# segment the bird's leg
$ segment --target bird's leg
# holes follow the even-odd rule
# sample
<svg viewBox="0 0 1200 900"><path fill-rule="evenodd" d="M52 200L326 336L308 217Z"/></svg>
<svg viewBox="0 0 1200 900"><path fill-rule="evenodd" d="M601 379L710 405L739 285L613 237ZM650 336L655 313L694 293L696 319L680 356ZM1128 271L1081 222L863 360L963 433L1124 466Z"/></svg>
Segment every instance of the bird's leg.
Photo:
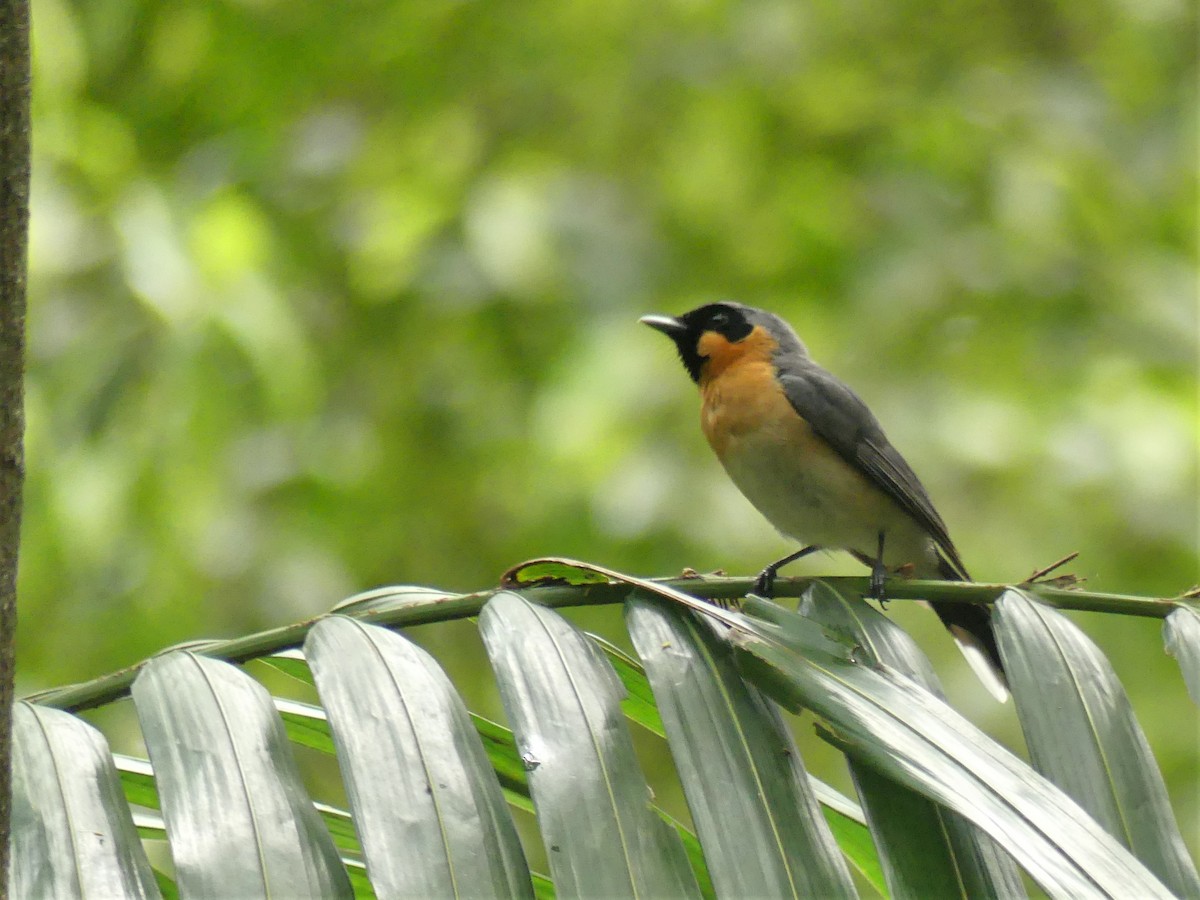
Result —
<svg viewBox="0 0 1200 900"><path fill-rule="evenodd" d="M769 598L773 596L773 586L778 570L782 567L821 549L821 547L813 545L805 547L774 562L766 567L757 578L754 589L755 594L762 597Z"/></svg>
<svg viewBox="0 0 1200 900"><path fill-rule="evenodd" d="M878 552L871 566L871 578L868 597L877 600L883 608L885 601L884 585L888 572L883 560L884 556L885 532L881 529L878 536Z"/></svg>

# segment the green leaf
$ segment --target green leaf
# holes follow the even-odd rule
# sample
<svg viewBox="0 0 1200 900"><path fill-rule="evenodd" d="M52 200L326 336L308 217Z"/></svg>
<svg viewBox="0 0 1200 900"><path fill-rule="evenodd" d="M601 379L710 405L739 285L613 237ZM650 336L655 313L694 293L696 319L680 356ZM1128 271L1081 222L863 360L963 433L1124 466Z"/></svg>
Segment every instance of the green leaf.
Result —
<svg viewBox="0 0 1200 900"><path fill-rule="evenodd" d="M553 881L547 876L534 872L532 877L536 900L555 900L556 896L556 891Z"/></svg>
<svg viewBox="0 0 1200 900"><path fill-rule="evenodd" d="M506 800L510 805L528 812L533 811L524 769L516 749L516 743L511 731L505 727L472 712L470 716L502 788ZM297 649L277 653L260 659L259 661L307 685L315 686L315 679L303 652ZM284 720L289 729L289 738L314 746L319 742L307 731L320 729L322 725L313 720L307 723L295 722L294 734L286 716ZM333 753L331 734L324 722L328 746L324 752ZM320 718L324 720L323 711Z"/></svg>
<svg viewBox="0 0 1200 900"><path fill-rule="evenodd" d="M1110 664L1092 641L1064 616L1011 588L996 602L994 620L999 645L1012 687L1018 715L1034 767L1064 790L1124 846L1128 848L1173 891L1182 896L1200 896L1200 877L1189 857L1173 815L1162 776L1124 690Z"/></svg>
<svg viewBox="0 0 1200 900"><path fill-rule="evenodd" d="M132 692L156 779L176 866L176 879L183 895L226 896L351 897L351 885L328 832L304 790L284 729L267 692L235 666L178 650L150 661L135 680Z"/></svg>
<svg viewBox="0 0 1200 900"><path fill-rule="evenodd" d="M815 627L798 615L786 630L759 622L731 635L746 676L790 709L807 708L828 722L827 738L880 773L965 816L992 836L1054 897L1166 897L1170 894L1143 865L1108 835L1067 796L923 688L904 677L816 651L809 642L789 644L792 633Z"/></svg>
<svg viewBox="0 0 1200 900"><path fill-rule="evenodd" d="M474 713L470 713L471 720L478 734L493 770L510 804L528 812L533 812L525 770L516 747L516 741L510 729Z"/></svg>
<svg viewBox="0 0 1200 900"><path fill-rule="evenodd" d="M264 664L291 677L296 680L310 686L316 686L309 666L302 650L293 648L257 658L254 662Z"/></svg>
<svg viewBox="0 0 1200 900"><path fill-rule="evenodd" d="M533 813L533 804L529 799L529 788L514 737L509 729L475 713L469 714L503 790L505 799L511 806ZM334 754L334 741L323 709L309 704L283 701L275 697L276 707L281 710L283 725L287 727L289 739L330 755ZM257 660L305 684L316 686L316 680L302 650L286 650Z"/></svg>
<svg viewBox="0 0 1200 900"><path fill-rule="evenodd" d="M531 587L600 584L610 581L605 575L593 568L584 566L571 561L554 558L547 558L528 561L515 566L503 574L501 584L508 589L519 589Z"/></svg>
<svg viewBox="0 0 1200 900"><path fill-rule="evenodd" d="M525 770L517 750L514 736L508 728L471 712L470 716L509 805L530 813L534 812ZM628 692L622 703L622 709L631 720L662 736L663 729L649 684L640 664L614 645L595 635L588 635L608 656ZM865 867L867 878L879 871L860 810L845 816L827 809L826 814L839 841L852 849L851 861L857 866ZM709 894L709 878L700 844L695 834L656 805L655 810L679 835L703 893ZM292 649L259 660L306 684L314 685L312 674L302 651ZM319 721L304 723L294 720L305 705L291 708L292 717L283 717L291 738L311 746L320 745L308 732L324 727L324 715L320 712ZM852 802L820 781L810 776L810 782L822 801L845 810L858 808ZM337 842L338 836L333 824L327 820ZM867 853L852 851L866 847Z"/></svg>
<svg viewBox="0 0 1200 900"><path fill-rule="evenodd" d="M377 896L369 879L365 865L360 860L349 860L343 859L356 900L373 900Z"/></svg>
<svg viewBox="0 0 1200 900"><path fill-rule="evenodd" d="M783 642L796 651L812 652L813 656L851 662L858 660L864 650L846 629L830 628L815 620L796 612L788 610L773 602L751 594L743 601L736 626L769 639Z"/></svg>
<svg viewBox="0 0 1200 900"><path fill-rule="evenodd" d="M806 776L809 786L820 803L827 823L847 860L881 893L885 892L882 871L861 807L810 773ZM599 636L589 633L589 637L604 651L627 691L621 707L628 718L663 739L667 736L642 664L619 648ZM703 892L709 894L707 866L695 861L704 859L697 836L659 809L660 815L677 829L684 844Z"/></svg>
<svg viewBox="0 0 1200 900"><path fill-rule="evenodd" d="M314 806L324 822L344 863L348 858L361 860L362 850L352 817L348 812L329 805L317 802Z"/></svg>
<svg viewBox="0 0 1200 900"><path fill-rule="evenodd" d="M510 806L530 813L534 811L525 774L512 732L508 728L470 711L470 717L502 789L505 800ZM342 853L360 854L361 850L349 814L316 804ZM315 686L315 680L303 651L293 648L257 660L310 686ZM291 739L322 747L326 753L333 753L332 733L322 711L319 719L306 723L284 720ZM555 896L550 879L534 874L534 886L537 896ZM328 740L323 742L312 740L310 733L324 727ZM357 895L361 896L359 883L354 869L349 871ZM692 841L698 847L695 836L689 833L681 836ZM293 715L298 717L299 709L292 709Z"/></svg>
<svg viewBox="0 0 1200 900"><path fill-rule="evenodd" d="M325 710L320 707L284 698L272 697L274 706L284 724L288 739L303 746L328 754L336 753Z"/></svg>
<svg viewBox="0 0 1200 900"><path fill-rule="evenodd" d="M666 737L665 729L649 682L641 665L618 647L598 635L588 633L588 637L603 650L625 688L625 696L621 703L622 710L628 718L659 737Z"/></svg>
<svg viewBox="0 0 1200 900"><path fill-rule="evenodd" d="M428 587L407 585L382 587L354 595L336 604L331 612L348 615L352 614L358 616L380 609L394 610L409 606L425 606L443 599L456 598L456 595Z"/></svg>
<svg viewBox="0 0 1200 900"><path fill-rule="evenodd" d="M178 888L174 880L158 869L154 869L154 877L159 890L161 893L163 900L176 900L179 896Z"/></svg>
<svg viewBox="0 0 1200 900"><path fill-rule="evenodd" d="M822 804L821 810L841 852L848 862L877 893L886 898L889 894L874 839L865 823L844 815L829 806Z"/></svg>
<svg viewBox="0 0 1200 900"><path fill-rule="evenodd" d="M670 746L718 895L768 897L852 897L856 895L846 865L811 792L797 749L770 702L741 679L726 647L707 624L678 609L664 609L658 602L636 595L627 602L626 616L631 636L647 670L670 740Z"/></svg>
<svg viewBox="0 0 1200 900"><path fill-rule="evenodd" d="M597 646L553 611L537 607L516 594L501 592L488 601L480 617L481 632L524 763L557 891L570 896L597 897L628 896L698 896L698 885L677 836L649 807L649 791L639 767L619 701L624 688Z"/></svg>
<svg viewBox="0 0 1200 900"><path fill-rule="evenodd" d="M161 807L151 765L148 760L113 754L126 800L130 803L156 810ZM360 857L361 850L349 812L318 802L313 805L324 821L337 848L342 856L343 861ZM135 813L135 822L142 831L151 826L147 822L156 821L161 826L161 817L152 820L143 813ZM165 834L158 837L165 840ZM328 742L332 747L332 738Z"/></svg>
<svg viewBox="0 0 1200 900"><path fill-rule="evenodd" d="M995 843L963 818L851 758L848 763L881 857L891 895L897 898L972 897L1021 897L1025 893L1018 869ZM903 674L944 700L942 689L933 668L909 635L859 596L840 593L817 581L801 597L796 612L829 628L846 634L857 643L860 657Z"/></svg>
<svg viewBox="0 0 1200 900"><path fill-rule="evenodd" d="M304 647L332 728L340 765L372 884L385 896L534 896L528 869L501 790L463 704L437 663L424 651L394 632L339 615L320 621L311 631Z"/></svg>
<svg viewBox="0 0 1200 900"><path fill-rule="evenodd" d="M1194 703L1200 706L1200 613L1193 607L1180 605L1166 619L1164 625L1164 640L1166 652L1176 658L1181 669L1189 695Z"/></svg>
<svg viewBox="0 0 1200 900"><path fill-rule="evenodd" d="M19 701L13 706L12 763L12 830L10 888L13 897L156 897L160 894L123 793L107 742L97 730L70 714Z"/></svg>
<svg viewBox="0 0 1200 900"><path fill-rule="evenodd" d="M849 644L855 647L857 659L883 664L906 676L942 697L941 687L933 667L909 635L858 595L839 592L824 582L813 583L800 597L794 614L762 598L754 598L744 607L747 613L764 619L772 606L778 609L784 622L793 615L799 615L831 632L842 635Z"/></svg>
<svg viewBox="0 0 1200 900"><path fill-rule="evenodd" d="M142 840L167 841L165 824L160 814L155 811L134 811L132 817L139 836Z"/></svg>
<svg viewBox="0 0 1200 900"><path fill-rule="evenodd" d="M341 860L347 871L356 898L372 898L376 895L367 878L365 867L356 853L347 855L343 853ZM142 812L134 814L134 821L142 840L168 841L165 826L161 815ZM350 841L357 850L358 844L354 837L348 814L320 804L314 804L327 823L342 821L350 830ZM164 885L169 885L171 890L170 896L179 896L174 880L155 868L155 876L159 886L164 892L164 900L168 895ZM331 827L335 842L338 843L339 834Z"/></svg>
<svg viewBox="0 0 1200 900"><path fill-rule="evenodd" d="M534 812L525 771L518 752L514 735L509 729L471 712L472 718L493 767L504 791L507 802L514 807L530 812ZM687 828L655 804L654 811L675 830L681 840L703 893L707 896L711 894L707 871L698 838ZM639 675L646 688L647 695L650 689L643 675ZM594 635L589 635L590 639L597 640Z"/></svg>
<svg viewBox="0 0 1200 900"><path fill-rule="evenodd" d="M160 804L152 768L148 760L141 759L120 754L114 754L113 756L126 800L130 803L153 809L160 809Z"/></svg>
<svg viewBox="0 0 1200 900"><path fill-rule="evenodd" d="M469 715L503 791L505 799L511 806L529 812L534 812L524 771L512 732L506 727L470 711ZM334 753L332 738L323 712L317 706L310 709L321 712L318 718L307 722L295 721L302 715L301 708L292 707L293 720L283 717L291 739L319 748L328 753ZM303 652L299 649L277 653L257 660L310 686L315 686L315 680ZM325 741L318 740L311 732L320 731L324 727Z"/></svg>

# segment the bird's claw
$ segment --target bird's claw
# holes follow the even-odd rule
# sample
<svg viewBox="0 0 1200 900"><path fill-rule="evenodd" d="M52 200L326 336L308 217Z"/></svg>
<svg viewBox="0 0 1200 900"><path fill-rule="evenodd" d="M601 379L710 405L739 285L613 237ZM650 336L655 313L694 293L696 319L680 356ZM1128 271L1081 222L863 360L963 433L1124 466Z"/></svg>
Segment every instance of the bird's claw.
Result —
<svg viewBox="0 0 1200 900"><path fill-rule="evenodd" d="M872 568L870 583L867 596L879 602L882 608L886 608L885 582L888 575L888 569L881 563L876 563Z"/></svg>
<svg viewBox="0 0 1200 900"><path fill-rule="evenodd" d="M775 570L769 567L761 572L756 580L753 591L756 595L764 598L769 599L773 596L773 591L776 574Z"/></svg>
<svg viewBox="0 0 1200 900"><path fill-rule="evenodd" d="M878 536L878 546L876 556L871 566L871 578L867 597L877 600L880 604L881 608L885 608L885 596L884 585L888 575L888 570L884 562L884 553L885 533L881 530Z"/></svg>

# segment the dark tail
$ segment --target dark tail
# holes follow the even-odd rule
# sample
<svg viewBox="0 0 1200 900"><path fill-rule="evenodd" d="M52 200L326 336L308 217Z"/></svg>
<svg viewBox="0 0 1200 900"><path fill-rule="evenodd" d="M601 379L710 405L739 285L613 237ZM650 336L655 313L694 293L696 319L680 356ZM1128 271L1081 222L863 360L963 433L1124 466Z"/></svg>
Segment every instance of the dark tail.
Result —
<svg viewBox="0 0 1200 900"><path fill-rule="evenodd" d="M1002 703L1008 699L1008 685L991 620L991 607L981 605L935 601L930 604L943 623L952 634L968 662L989 691ZM957 571L942 559L939 574L947 580L961 580L966 573Z"/></svg>

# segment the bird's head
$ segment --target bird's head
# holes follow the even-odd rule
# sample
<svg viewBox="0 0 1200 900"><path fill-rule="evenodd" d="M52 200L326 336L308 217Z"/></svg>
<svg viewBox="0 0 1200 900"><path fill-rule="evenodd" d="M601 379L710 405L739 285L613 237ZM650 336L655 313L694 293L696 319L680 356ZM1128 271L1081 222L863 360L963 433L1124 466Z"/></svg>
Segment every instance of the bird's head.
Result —
<svg viewBox="0 0 1200 900"><path fill-rule="evenodd" d="M805 348L789 325L777 316L763 310L729 301L704 305L678 317L651 315L643 316L639 321L667 335L674 342L685 367L693 381L700 383L702 379L713 376L713 364L722 368L734 361L750 355L770 360L776 353L797 351L806 355Z"/></svg>

